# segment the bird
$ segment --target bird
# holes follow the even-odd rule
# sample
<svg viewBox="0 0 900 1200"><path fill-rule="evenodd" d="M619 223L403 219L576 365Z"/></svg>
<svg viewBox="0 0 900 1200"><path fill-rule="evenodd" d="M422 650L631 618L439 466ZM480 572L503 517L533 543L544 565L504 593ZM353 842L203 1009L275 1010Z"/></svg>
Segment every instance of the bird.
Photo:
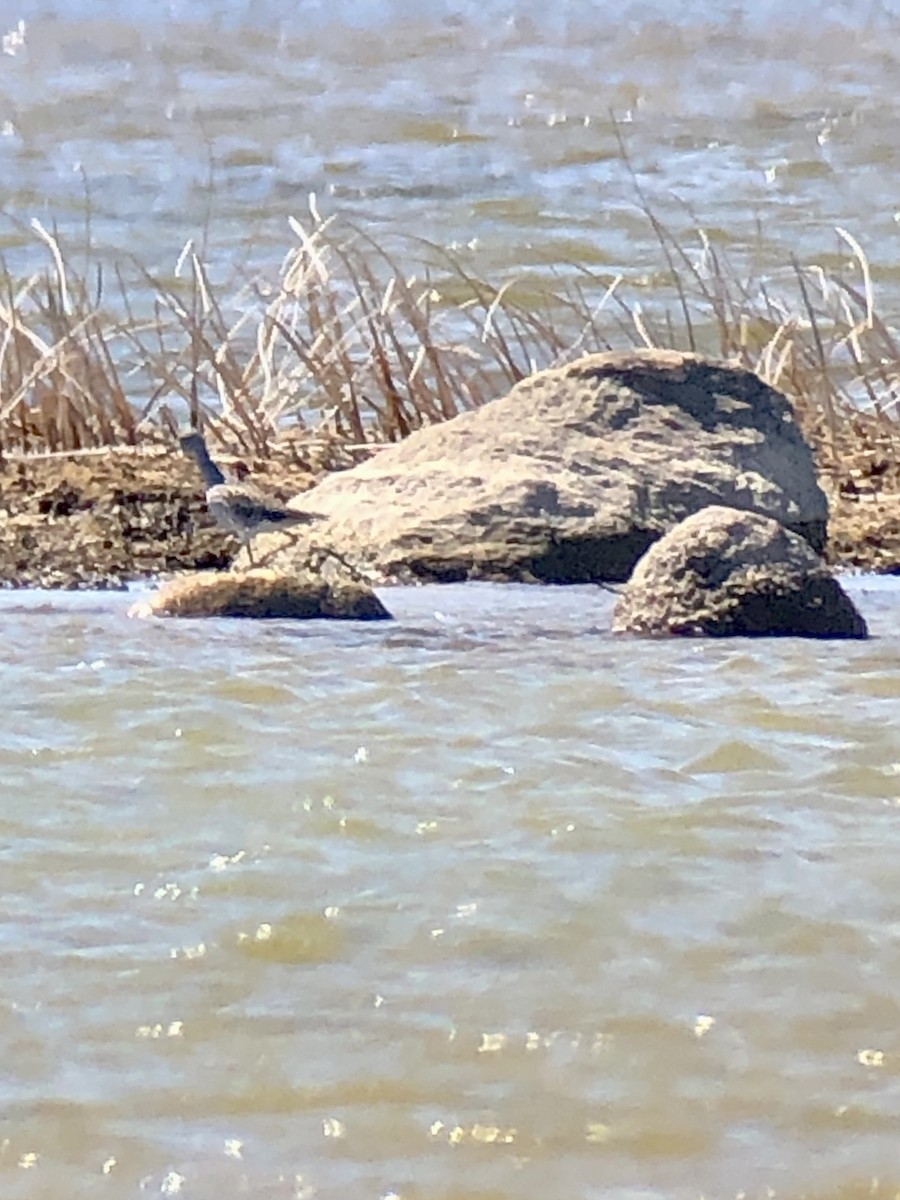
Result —
<svg viewBox="0 0 900 1200"><path fill-rule="evenodd" d="M221 528L236 534L247 551L251 566L255 565L250 544L253 537L260 532L286 531L295 527L309 525L324 519L323 514L291 509L264 495L251 484L244 482L230 482L211 456L201 432L192 430L181 435L179 439L182 450L197 462L207 487L206 500L210 513Z"/></svg>

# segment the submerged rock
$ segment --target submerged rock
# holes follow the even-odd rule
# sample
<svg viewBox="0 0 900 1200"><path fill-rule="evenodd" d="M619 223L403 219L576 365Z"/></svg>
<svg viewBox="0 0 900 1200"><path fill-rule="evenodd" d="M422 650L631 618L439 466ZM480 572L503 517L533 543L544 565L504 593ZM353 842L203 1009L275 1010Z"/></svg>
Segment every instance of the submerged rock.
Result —
<svg viewBox="0 0 900 1200"><path fill-rule="evenodd" d="M303 578L263 568L245 571L201 572L179 576L164 583L154 595L132 607L129 615L140 617L160 616L173 617L222 617L267 619L271 618L373 620L391 619L391 615L372 590L360 581L333 582L322 578Z"/></svg>
<svg viewBox="0 0 900 1200"><path fill-rule="evenodd" d="M866 623L821 559L804 539L766 516L713 505L689 517L646 552L621 594L613 615L613 631L652 635L729 636L798 636L828 638L866 638Z"/></svg>
<svg viewBox="0 0 900 1200"><path fill-rule="evenodd" d="M589 355L566 367L540 372L520 382L508 395L444 423L422 429L352 469L329 476L294 502L328 518L279 551L274 561L300 564L316 544L330 545L358 568L375 570L381 578L442 581L481 578L574 582L626 580L638 558L655 540L693 512L715 503L761 512L785 524L821 550L826 539L827 501L817 482L813 459L786 398L744 368L668 350Z"/></svg>

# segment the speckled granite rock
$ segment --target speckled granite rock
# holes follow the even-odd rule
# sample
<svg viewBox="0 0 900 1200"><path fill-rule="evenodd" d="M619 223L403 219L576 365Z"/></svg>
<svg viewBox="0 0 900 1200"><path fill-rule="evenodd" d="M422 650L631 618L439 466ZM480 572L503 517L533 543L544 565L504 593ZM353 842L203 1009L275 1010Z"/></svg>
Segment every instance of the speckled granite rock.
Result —
<svg viewBox="0 0 900 1200"><path fill-rule="evenodd" d="M715 502L764 513L788 525L821 550L827 534L827 501L817 482L813 459L786 398L743 368L671 350L592 355L562 368L540 372L516 385L508 395L442 424L423 428L353 469L329 476L295 501L328 518L284 548L276 561L300 564L315 543L329 544L356 566L389 578L447 581L468 578L526 579L552 582L623 581L651 543L692 513Z"/></svg>
<svg viewBox="0 0 900 1200"><path fill-rule="evenodd" d="M866 638L867 626L842 588L806 541L768 517L713 505L688 518L659 541L643 556L620 596L613 614L613 632L652 635L733 636L798 636L832 638Z"/></svg>

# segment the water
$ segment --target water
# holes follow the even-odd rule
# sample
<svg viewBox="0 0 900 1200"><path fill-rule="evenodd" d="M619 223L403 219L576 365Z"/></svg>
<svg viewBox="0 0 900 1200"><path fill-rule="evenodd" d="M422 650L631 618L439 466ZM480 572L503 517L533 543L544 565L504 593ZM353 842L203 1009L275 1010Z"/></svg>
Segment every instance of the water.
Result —
<svg viewBox="0 0 900 1200"><path fill-rule="evenodd" d="M900 1186L897 1151L900 832L900 652L897 580L848 582L876 637L868 643L632 641L607 634L611 600L603 591L471 585L386 592L399 621L390 625L127 621L127 596L0 595L4 649L0 682L9 701L0 740L0 972L0 1194L14 1198L162 1195L458 1198L892 1195Z"/></svg>
<svg viewBox="0 0 900 1200"><path fill-rule="evenodd" d="M664 261L638 201L636 185L685 244L699 247L698 224L743 268L786 269L791 253L836 267L850 256L833 229L846 226L866 247L888 312L897 309L896 132L900 91L900 5L889 3L715 5L701 0L648 4L441 1L424 7L408 0L343 0L299 5L278 0L174 0L164 6L139 0L16 0L4 9L7 53L0 55L0 164L5 182L3 239L10 262L25 269L46 261L46 251L27 229L32 217L61 228L73 253L83 243L86 206L96 254L131 255L160 273L171 271L185 239L207 233L214 274L274 273L292 238L287 217L308 218L308 195L315 192L319 212L354 222L380 242L411 233L452 248L486 277L499 279L586 264L612 275L620 270L651 297ZM408 244L396 252L416 270L424 253ZM622 136L635 178L621 158Z"/></svg>
<svg viewBox="0 0 900 1200"><path fill-rule="evenodd" d="M900 1188L898 853L900 648L897 581L849 581L876 637L869 643L641 643L608 637L610 597L593 589L451 588L390 592L393 626L128 622L123 596L0 595L0 681L8 701L0 738L0 1194L7 1200L149 1196L438 1200L893 1196ZM686 244L699 224L744 267L778 274L792 254L839 267L848 255L833 227L850 229L869 253L882 314L898 311L896 186L900 42L897 4L557 3L234 0L14 0L0 17L0 165L4 187L0 242L13 269L31 272L47 261L32 218L96 256L120 259L137 310L144 281L126 257L166 274L187 238L205 236L215 278L274 273L309 202L393 246L401 234L427 237L493 279L590 266L655 296L661 262L637 189ZM416 243L400 241L400 257L418 270Z"/></svg>

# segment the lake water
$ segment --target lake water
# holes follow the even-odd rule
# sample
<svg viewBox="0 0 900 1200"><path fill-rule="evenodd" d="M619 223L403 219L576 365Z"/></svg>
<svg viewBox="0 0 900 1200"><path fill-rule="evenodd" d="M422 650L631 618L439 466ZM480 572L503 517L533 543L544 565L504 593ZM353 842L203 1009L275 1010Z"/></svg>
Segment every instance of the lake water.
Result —
<svg viewBox="0 0 900 1200"><path fill-rule="evenodd" d="M385 591L395 624L128 621L128 595L2 594L0 685L8 699L0 740L0 1192L6 1200L140 1195L515 1200L537 1197L892 1197L900 1187L900 924L900 685L900 581L852 579L847 583L876 635L867 643L634 641L607 634L612 598L600 589L473 585Z"/></svg>
<svg viewBox="0 0 900 1200"><path fill-rule="evenodd" d="M791 254L834 268L850 257L834 226L856 235L871 259L886 313L897 311L900 5L890 2L712 4L703 0L645 3L438 0L425 6L411 0L198 0L9 0L2 10L6 53L0 55L0 164L4 185L0 230L10 263L28 269L48 259L27 226L32 217L58 226L74 249L83 244L87 183L94 253L131 254L156 271L171 271L184 241L208 228L209 258L218 274L274 272L293 239L287 217L307 219L310 192L323 216L338 215L389 246L402 233L451 247L488 279L587 265L609 275L621 269L649 303L664 261L636 195L635 179L660 217L692 248L700 225L746 269L786 270ZM415 270L426 253L406 242L394 251ZM636 178L622 160L613 114Z"/></svg>
<svg viewBox="0 0 900 1200"><path fill-rule="evenodd" d="M450 588L389 592L397 623L380 626L129 622L126 596L0 595L0 685L8 699L0 734L0 1195L6 1200L157 1196L362 1200L696 1200L697 1196L847 1199L900 1193L900 648L897 580L849 581L875 636L871 642L637 642L609 637L610 596L594 589ZM34 270L48 259L31 219L81 246L88 214L93 254L171 272L185 239L206 232L216 275L274 274L309 203L354 223L419 269L418 235L453 251L490 279L588 266L627 277L651 299L662 262L636 188L684 241L701 225L743 265L779 275L791 253L835 267L847 257L836 224L856 235L870 256L881 312L897 314L900 20L896 3L600 3L217 0L8 0L0 19L0 241L14 270Z"/></svg>

